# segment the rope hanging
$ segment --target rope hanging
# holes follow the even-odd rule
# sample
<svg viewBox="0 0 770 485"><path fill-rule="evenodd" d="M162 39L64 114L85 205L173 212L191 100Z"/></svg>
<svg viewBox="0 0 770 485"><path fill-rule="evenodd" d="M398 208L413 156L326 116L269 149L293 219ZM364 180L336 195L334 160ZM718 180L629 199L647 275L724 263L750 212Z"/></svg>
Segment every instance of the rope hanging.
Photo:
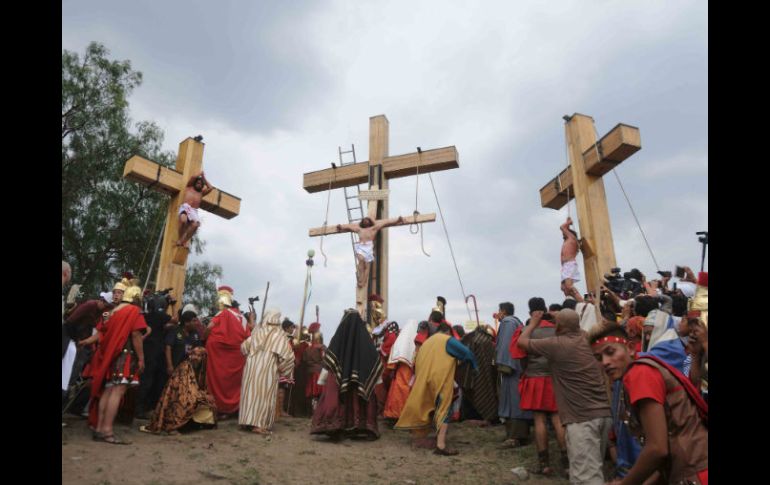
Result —
<svg viewBox="0 0 770 485"><path fill-rule="evenodd" d="M324 228L323 232L321 236L320 245L320 251L324 259L324 267L327 267L327 262L328 258L323 249L323 242L326 232L326 228L328 221L328 217L330 202L331 189L333 181L336 181L336 164L332 163L333 172L333 176L329 182L329 186L327 190L327 205L325 217L323 224Z"/></svg>
<svg viewBox="0 0 770 485"><path fill-rule="evenodd" d="M628 196L614 167L612 171L620 187L626 201L638 227L649 252L656 268L656 271L660 271L657 261L636 214ZM602 159L599 149L599 141L598 141L594 144L597 156L597 161ZM594 124L594 130L597 141L599 139L598 133Z"/></svg>
<svg viewBox="0 0 770 485"><path fill-rule="evenodd" d="M624 196L628 204L633 216L640 231L653 261L657 271L660 270L656 259L649 243L638 219L636 215L632 205L626 193L618 175L614 168L613 172Z"/></svg>
<svg viewBox="0 0 770 485"><path fill-rule="evenodd" d="M151 231L152 233L156 230L158 226L161 222L163 214L166 211L167 207L165 208L160 204L158 215ZM139 266L139 270L138 274L142 274L144 267L145 261L151 247L151 240L149 240L145 251L143 255L142 260ZM152 262L148 271L151 272L152 268ZM163 227L161 233L161 238L163 233ZM165 222L164 225L165 228Z"/></svg>
<svg viewBox="0 0 770 485"><path fill-rule="evenodd" d="M443 214L431 175L429 172L429 177L441 219L443 228L446 236L454 266L456 272L467 311L468 311L469 320L473 320L470 309L467 302L467 298L458 267L451 242L445 222Z"/></svg>
<svg viewBox="0 0 770 485"><path fill-rule="evenodd" d="M421 148L417 146L418 156L418 162L416 168L416 177L415 200L415 209L413 212L414 222L408 226L410 233L415 235L420 232L421 251L428 257L432 256L424 250L424 228L421 227L423 223L417 223L417 218L420 214L418 210L419 177L419 171L421 160Z"/></svg>
<svg viewBox="0 0 770 485"><path fill-rule="evenodd" d="M149 282L158 252L163 235L166 226L166 222L164 221L163 225L160 232L158 240L148 271L147 277L143 288L143 292L145 291ZM181 300L181 294L180 297Z"/></svg>

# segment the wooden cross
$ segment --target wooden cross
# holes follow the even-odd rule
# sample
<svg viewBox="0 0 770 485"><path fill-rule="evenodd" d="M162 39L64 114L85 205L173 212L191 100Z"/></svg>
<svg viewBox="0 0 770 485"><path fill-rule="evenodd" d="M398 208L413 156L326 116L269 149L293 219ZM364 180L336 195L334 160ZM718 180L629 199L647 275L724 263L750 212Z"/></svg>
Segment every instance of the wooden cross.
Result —
<svg viewBox="0 0 770 485"><path fill-rule="evenodd" d="M389 157L389 122L384 115L370 117L369 154L368 161L303 174L303 187L309 194L369 182L369 191L362 191L362 199L368 201L367 216L374 220L388 218L388 188L390 179L451 169L459 167L457 149L453 146ZM378 293L385 301L383 306L387 315L388 295L388 232L386 228L379 231L375 243L375 259L370 270L368 287L356 288L356 302L359 311L363 317L367 294ZM404 222L396 225L407 225L435 221L435 213L427 214L403 216ZM339 233L334 225L310 229L309 233L310 237Z"/></svg>
<svg viewBox="0 0 770 485"><path fill-rule="evenodd" d="M623 124L618 124L597 142L596 139L593 118L577 113L570 117L566 117L565 132L569 149L570 165L540 190L542 206L558 210L575 197L576 202L584 263L584 276L588 290L598 296L600 287L603 283L603 275L616 265L614 249L603 181L602 176L614 168L641 148L640 133L638 128Z"/></svg>
<svg viewBox="0 0 770 485"><path fill-rule="evenodd" d="M178 236L178 210L184 200L184 190L191 177L201 172L204 143L188 138L180 143L175 170L160 165L137 155L133 156L126 162L123 177L142 184L173 197L168 206L156 287L157 289L172 288L178 303L167 310L172 316L182 301L186 271L186 261L190 249L175 246ZM214 189L201 200L201 209L211 212L227 219L231 219L239 214L241 199L218 189Z"/></svg>

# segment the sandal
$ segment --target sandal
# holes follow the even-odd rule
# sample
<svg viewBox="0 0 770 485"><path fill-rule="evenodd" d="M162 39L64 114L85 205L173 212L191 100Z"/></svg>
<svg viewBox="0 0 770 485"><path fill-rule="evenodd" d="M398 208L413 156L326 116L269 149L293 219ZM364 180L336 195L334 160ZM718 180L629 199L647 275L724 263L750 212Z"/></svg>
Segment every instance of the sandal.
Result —
<svg viewBox="0 0 770 485"><path fill-rule="evenodd" d="M454 449L446 448L443 449L436 447L433 453L437 455L447 456L451 456L458 455L459 451Z"/></svg>
<svg viewBox="0 0 770 485"><path fill-rule="evenodd" d="M103 441L104 439L104 435L101 433L94 430L92 432L92 439L95 441Z"/></svg>
<svg viewBox="0 0 770 485"><path fill-rule="evenodd" d="M555 472L554 468L550 466L550 463L548 451L538 452L538 467L528 470L534 474L548 476L552 476Z"/></svg>
<svg viewBox="0 0 770 485"><path fill-rule="evenodd" d="M109 435L103 435L101 439L103 442L116 445L129 445L133 442L121 440L120 438L113 434Z"/></svg>
<svg viewBox="0 0 770 485"><path fill-rule="evenodd" d="M142 425L139 427L139 431L151 434L155 434L154 432L149 429L147 425Z"/></svg>

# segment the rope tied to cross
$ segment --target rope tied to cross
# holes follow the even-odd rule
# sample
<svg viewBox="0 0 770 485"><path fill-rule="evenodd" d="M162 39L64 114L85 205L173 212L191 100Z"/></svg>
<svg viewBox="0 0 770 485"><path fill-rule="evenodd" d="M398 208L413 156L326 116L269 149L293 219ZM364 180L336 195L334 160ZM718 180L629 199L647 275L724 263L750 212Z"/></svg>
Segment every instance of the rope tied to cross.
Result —
<svg viewBox="0 0 770 485"><path fill-rule="evenodd" d="M418 223L417 219L420 214L418 207L419 181L419 170L421 162L421 156L422 152L421 147L417 147L418 157L418 162L416 168L415 204L415 208L413 212L413 221L409 226L410 233L415 235L419 232L420 236L421 250L428 257L432 256L424 250L424 228L422 228L422 223Z"/></svg>

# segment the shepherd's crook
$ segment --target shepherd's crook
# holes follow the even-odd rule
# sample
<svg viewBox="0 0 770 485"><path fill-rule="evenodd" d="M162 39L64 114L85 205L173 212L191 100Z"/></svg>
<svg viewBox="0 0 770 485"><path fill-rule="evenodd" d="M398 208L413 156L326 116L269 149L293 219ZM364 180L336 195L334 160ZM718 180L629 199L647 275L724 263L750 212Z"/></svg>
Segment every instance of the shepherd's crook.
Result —
<svg viewBox="0 0 770 485"><path fill-rule="evenodd" d="M480 327L480 324L478 312L477 303L475 295L471 294L466 297L465 302L467 306L468 300L468 299L472 298L474 302L474 307L476 315L477 323L477 328Z"/></svg>

